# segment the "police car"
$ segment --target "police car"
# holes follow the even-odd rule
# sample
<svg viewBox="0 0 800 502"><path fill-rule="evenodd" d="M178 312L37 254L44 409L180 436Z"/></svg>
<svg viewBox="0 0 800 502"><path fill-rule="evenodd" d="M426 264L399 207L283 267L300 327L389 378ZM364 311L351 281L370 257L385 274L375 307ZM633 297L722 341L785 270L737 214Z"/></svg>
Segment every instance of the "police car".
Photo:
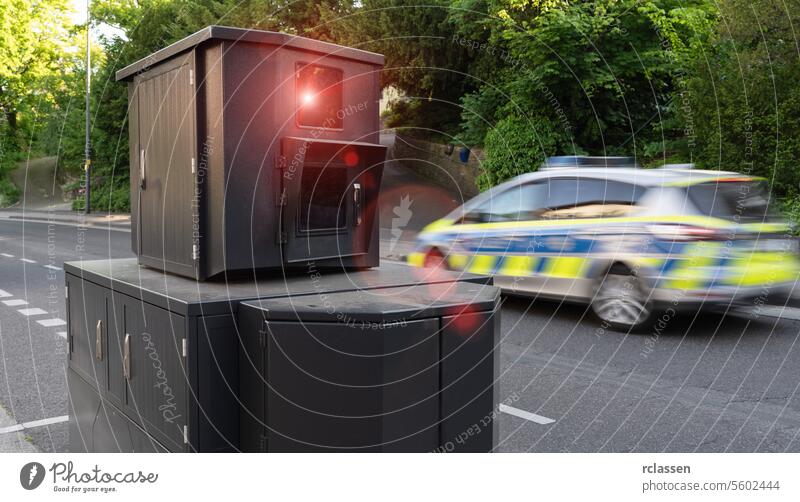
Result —
<svg viewBox="0 0 800 502"><path fill-rule="evenodd" d="M522 175L481 194L438 221L431 223L418 235L416 250L407 257L410 264L422 267L439 267L495 276L495 283L507 292L588 303L604 325L629 330L645 327L663 311L762 303L770 295L790 293L800 270L796 242L789 225L770 211L768 187L764 179L732 172L698 170L689 165L675 165L657 169L641 169L632 159L621 157L550 157L538 172Z"/></svg>

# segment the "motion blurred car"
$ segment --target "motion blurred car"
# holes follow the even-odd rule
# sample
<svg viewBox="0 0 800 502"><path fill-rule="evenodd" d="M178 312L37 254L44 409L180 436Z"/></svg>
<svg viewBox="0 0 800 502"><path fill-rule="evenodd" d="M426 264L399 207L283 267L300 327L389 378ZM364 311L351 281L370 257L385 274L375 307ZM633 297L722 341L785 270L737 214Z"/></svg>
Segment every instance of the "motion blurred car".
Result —
<svg viewBox="0 0 800 502"><path fill-rule="evenodd" d="M732 172L697 170L690 165L677 165L656 169L641 169L632 159L621 157L550 157L538 172L522 175L476 197L443 218L430 224L419 234L415 251L407 257L410 264L422 267L439 267L495 276L495 283L507 292L587 303L602 322L617 329L636 330L650 325L661 312L763 303L768 296L790 294L800 269L797 244L789 225L770 211L768 187L764 179Z"/></svg>

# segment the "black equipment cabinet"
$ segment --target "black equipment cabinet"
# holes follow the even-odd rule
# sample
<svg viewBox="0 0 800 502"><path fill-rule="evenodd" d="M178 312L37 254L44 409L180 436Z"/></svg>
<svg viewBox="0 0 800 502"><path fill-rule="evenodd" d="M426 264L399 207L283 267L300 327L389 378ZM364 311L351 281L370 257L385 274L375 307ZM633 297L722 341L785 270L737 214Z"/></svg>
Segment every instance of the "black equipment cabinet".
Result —
<svg viewBox="0 0 800 502"><path fill-rule="evenodd" d="M124 451L217 452L261 449L248 432L240 436L240 388L250 389L254 383L240 373L240 337L248 343L253 341L251 329L236 329L243 303L250 300L283 302L284 319L278 335L297 341L297 317L289 318L291 302L301 302L301 319L314 319L313 302L328 296L350 303L359 298L383 298L372 291L395 291L421 298L421 288L459 291L451 305L443 300L406 322L415 329L400 329L397 337L373 337L359 350L377 355L391 344L408 349L407 355L384 367L385 375L403 374L414 368L426 369L407 384L417 395L431 390L434 380L448 379L448 363L436 360L447 352L474 358L477 364L487 364L486 344L469 345L472 350L452 350L463 340L447 342L442 327L448 317L490 316L498 291L487 277L451 273L421 287L411 268L396 263L354 272L320 273L316 268L300 274L257 279L237 279L226 282L199 282L138 266L136 259L65 263L67 295L69 357L68 382L70 394L70 443L72 451L109 452ZM464 397L442 392L423 407L423 415L403 415L400 422L387 421L396 430L415 430L419 424L428 422L435 408L451 418L434 426L437 435L462 432L459 420L466 408L457 402ZM464 378L475 378L489 391L476 401L475 387L461 390L471 396L469 405L490 410L492 380L486 372L475 373L459 366ZM429 449L433 435L398 444L398 449ZM365 318L396 319L384 313L395 305L388 299L363 308L380 308L384 315L358 314ZM331 326L319 332L335 337L342 326L322 320L314 322ZM451 311L466 301L472 314L460 314ZM367 368L353 367L352 380L358 382ZM476 288L474 299L467 301L463 288ZM346 347L353 341L351 331L340 340ZM474 423L478 412L476 408L464 422ZM407 398L397 394L392 402L401 404ZM370 409L375 403L366 401L358 409ZM410 313L416 307L408 303L402 312ZM323 363L319 368L326 372L331 368ZM293 349L306 350L302 344Z"/></svg>
<svg viewBox="0 0 800 502"><path fill-rule="evenodd" d="M380 71L384 63L383 55L281 33L216 26L209 26L117 72L116 80L128 82L132 245L140 264L201 280L232 272L302 267L312 260L317 267L361 268L378 266L378 196L386 147L379 144Z"/></svg>
<svg viewBox="0 0 800 502"><path fill-rule="evenodd" d="M445 290L427 285L328 294L244 302L238 312L243 344L240 357L241 427L242 447L247 451L278 452L303 451L373 451L418 452L444 450L490 452L496 443L497 427L491 420L496 398L498 343L496 336L498 290L471 283L454 283ZM456 442L458 435L479 426L480 432Z"/></svg>

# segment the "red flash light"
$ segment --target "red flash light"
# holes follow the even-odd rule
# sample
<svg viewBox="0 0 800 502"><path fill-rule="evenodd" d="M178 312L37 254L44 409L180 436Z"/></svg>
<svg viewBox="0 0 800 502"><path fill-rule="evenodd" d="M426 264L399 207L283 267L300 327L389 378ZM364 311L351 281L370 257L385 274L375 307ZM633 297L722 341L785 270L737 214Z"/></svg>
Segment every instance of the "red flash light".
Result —
<svg viewBox="0 0 800 502"><path fill-rule="evenodd" d="M302 95L302 104L306 106L311 105L315 102L315 97L313 93L309 91L305 91Z"/></svg>
<svg viewBox="0 0 800 502"><path fill-rule="evenodd" d="M344 153L343 160L346 166L350 167L354 167L358 165L359 161L359 156L357 152L353 150L349 150Z"/></svg>

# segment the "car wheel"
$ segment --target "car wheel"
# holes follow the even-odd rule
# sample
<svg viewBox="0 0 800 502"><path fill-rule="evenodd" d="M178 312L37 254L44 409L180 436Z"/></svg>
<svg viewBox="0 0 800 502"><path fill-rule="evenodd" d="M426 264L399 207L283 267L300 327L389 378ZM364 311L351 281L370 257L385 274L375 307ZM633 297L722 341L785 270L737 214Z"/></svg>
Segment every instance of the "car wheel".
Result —
<svg viewBox="0 0 800 502"><path fill-rule="evenodd" d="M612 270L605 275L599 284L591 304L594 314L603 322L614 328L626 331L637 331L647 326L653 317L653 306L649 298L649 294L639 278L628 270Z"/></svg>
<svg viewBox="0 0 800 502"><path fill-rule="evenodd" d="M448 269L447 264L445 257L440 250L435 248L428 251L425 256L423 264L424 267L427 268Z"/></svg>

